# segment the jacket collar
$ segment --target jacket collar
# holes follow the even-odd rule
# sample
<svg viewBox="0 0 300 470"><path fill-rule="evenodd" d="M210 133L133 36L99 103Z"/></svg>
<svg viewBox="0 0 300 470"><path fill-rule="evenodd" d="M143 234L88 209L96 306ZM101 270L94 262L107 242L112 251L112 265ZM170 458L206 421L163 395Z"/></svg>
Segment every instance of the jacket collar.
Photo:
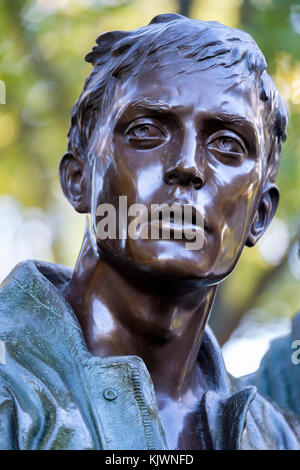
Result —
<svg viewBox="0 0 300 470"><path fill-rule="evenodd" d="M226 449L230 450L242 448L243 432L246 426L247 413L250 405L256 394L256 387L252 386L245 387L239 390L238 380L230 377L226 370L220 347L216 339L209 326L207 326L198 356L198 361L207 383L207 390L200 401L197 416L197 427L198 431L206 440L206 445L208 449Z"/></svg>

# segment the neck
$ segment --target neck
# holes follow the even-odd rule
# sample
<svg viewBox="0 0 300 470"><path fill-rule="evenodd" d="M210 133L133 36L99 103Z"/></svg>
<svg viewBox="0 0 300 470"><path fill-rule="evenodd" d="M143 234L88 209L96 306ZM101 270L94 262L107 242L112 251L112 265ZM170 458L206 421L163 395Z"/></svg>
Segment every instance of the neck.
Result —
<svg viewBox="0 0 300 470"><path fill-rule="evenodd" d="M116 260L103 252L96 256L89 237L86 236L71 280L64 292L65 297L72 307L80 323L87 346L90 352L98 356L136 355L142 358L146 365L152 378L157 393L179 399L188 391L201 386L201 380L197 364L197 356L217 286L198 287L194 282L165 279L156 279Z"/></svg>

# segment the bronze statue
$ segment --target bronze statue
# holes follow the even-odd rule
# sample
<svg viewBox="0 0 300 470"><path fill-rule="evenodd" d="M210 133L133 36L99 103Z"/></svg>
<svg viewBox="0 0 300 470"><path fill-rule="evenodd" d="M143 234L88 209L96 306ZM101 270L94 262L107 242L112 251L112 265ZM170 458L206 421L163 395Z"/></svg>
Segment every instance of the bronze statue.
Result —
<svg viewBox="0 0 300 470"><path fill-rule="evenodd" d="M30 261L18 265L3 283L0 292L0 337L6 344L6 363L0 366L0 448L24 449L300 449L299 367L290 362L292 337L284 338L279 355L277 344L265 359L258 375L236 380L227 374L219 347L207 323L218 284L232 272L245 245L252 247L264 233L277 208L279 192L275 182L282 144L286 136L287 110L266 69L265 58L249 34L216 23L191 20L176 14L156 16L149 25L130 32L117 31L102 34L86 60L94 65L72 113L68 150L60 164L60 179L64 193L76 211L88 214L89 222L74 272L62 266ZM200 249L186 249L187 235L179 240L175 217L169 221L170 239L162 237L163 222L158 218L159 238L128 237L121 222L119 200L126 195L128 207L139 204L150 211L151 204L189 206L192 216L190 230L203 235ZM115 207L118 236L101 237L97 228L101 219L98 209L103 204ZM300 329L296 320L291 335L296 336ZM203 226L196 221L199 211L203 217Z"/></svg>

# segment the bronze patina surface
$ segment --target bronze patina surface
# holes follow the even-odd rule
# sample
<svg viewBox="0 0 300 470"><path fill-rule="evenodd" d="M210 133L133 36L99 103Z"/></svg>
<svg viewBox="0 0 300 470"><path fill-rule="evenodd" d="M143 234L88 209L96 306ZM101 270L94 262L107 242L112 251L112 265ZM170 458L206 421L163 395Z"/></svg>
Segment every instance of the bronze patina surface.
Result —
<svg viewBox="0 0 300 470"><path fill-rule="evenodd" d="M89 222L75 269L71 272L60 266L31 262L18 266L4 282L0 291L0 337L6 344L8 362L1 366L0 448L157 449L300 449L300 411L297 403L300 377L299 366L288 365L291 338L285 340L286 354L275 354L264 367L274 371L274 378L255 376L240 380L230 378L226 372L219 347L207 325L217 286L232 272L245 246L253 246L265 232L277 208L280 193L275 183L282 145L286 135L287 113L281 98L266 70L266 62L257 45L248 34L213 22L203 22L172 14L155 17L149 25L130 32L118 31L102 34L86 59L93 64L93 69L73 110L67 151L60 164L60 179L64 193L76 211L88 214ZM187 250L184 239L99 238L97 228L99 204L112 204L118 210L119 196L127 196L128 206L141 203L150 210L151 204L178 204L204 208L204 243L200 250ZM276 381L280 382L281 396L276 397ZM264 395L257 393L253 382Z"/></svg>

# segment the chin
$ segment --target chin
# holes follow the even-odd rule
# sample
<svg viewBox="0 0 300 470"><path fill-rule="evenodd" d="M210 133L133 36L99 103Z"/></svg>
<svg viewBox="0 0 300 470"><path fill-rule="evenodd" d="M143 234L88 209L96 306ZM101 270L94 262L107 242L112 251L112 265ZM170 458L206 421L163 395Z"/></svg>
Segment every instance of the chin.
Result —
<svg viewBox="0 0 300 470"><path fill-rule="evenodd" d="M184 280L190 281L204 286L217 284L225 279L233 270L237 260L230 262L221 259L221 254L216 243L204 243L203 247L199 250L188 250L185 246L186 241L180 240L146 240L138 239L136 240L129 239L125 240L106 240L99 244L103 250L117 261L121 262L126 269L131 268L158 278Z"/></svg>
<svg viewBox="0 0 300 470"><path fill-rule="evenodd" d="M192 280L199 282L201 281L206 284L211 283L210 278L213 278L212 273L212 269L216 257L216 253L210 253L205 246L199 250L190 250L186 249L184 240L160 240L154 241L142 240L129 240L127 244L126 253L122 255L131 260L132 264L140 270L158 277Z"/></svg>

